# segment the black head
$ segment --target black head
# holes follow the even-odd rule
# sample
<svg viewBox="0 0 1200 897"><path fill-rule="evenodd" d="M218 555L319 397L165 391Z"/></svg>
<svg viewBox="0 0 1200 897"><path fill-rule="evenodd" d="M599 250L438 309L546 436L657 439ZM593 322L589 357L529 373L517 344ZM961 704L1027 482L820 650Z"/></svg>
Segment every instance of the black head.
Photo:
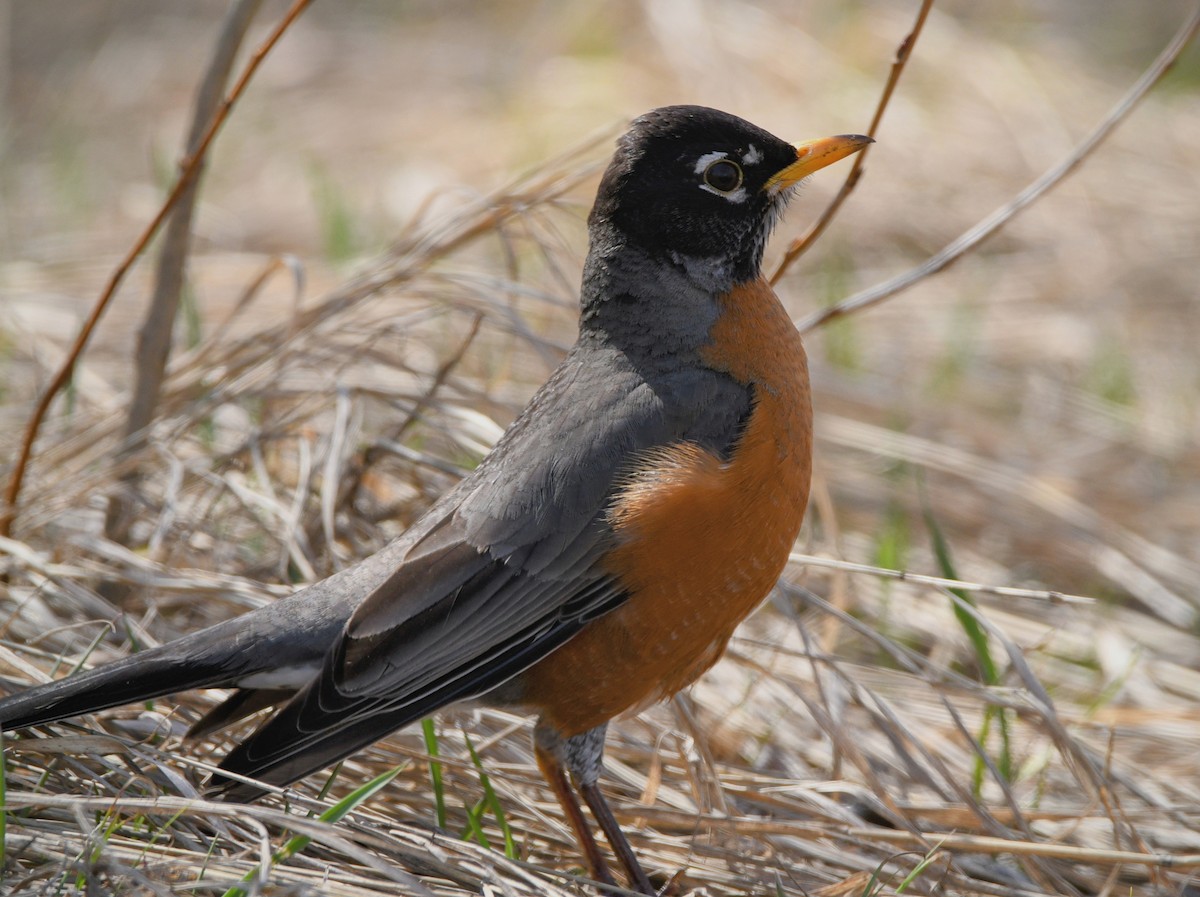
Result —
<svg viewBox="0 0 1200 897"><path fill-rule="evenodd" d="M616 240L675 263L702 261L734 282L751 279L758 273L767 236L792 187L815 170L866 145L868 138L836 138L795 146L736 116L701 106L669 106L639 116L618 143L617 151L601 182L589 221L593 239Z"/></svg>

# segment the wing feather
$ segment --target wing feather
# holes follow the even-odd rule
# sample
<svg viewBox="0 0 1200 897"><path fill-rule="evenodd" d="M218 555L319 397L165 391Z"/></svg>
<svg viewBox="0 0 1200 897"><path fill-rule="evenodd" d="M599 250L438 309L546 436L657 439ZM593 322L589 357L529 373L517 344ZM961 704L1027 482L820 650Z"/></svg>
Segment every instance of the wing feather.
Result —
<svg viewBox="0 0 1200 897"><path fill-rule="evenodd" d="M614 538L606 513L626 465L654 447L686 439L724 455L750 402L749 389L716 372L665 368L661 375L633 366L623 354L609 348L577 346L472 476L455 491L454 502L440 502L418 526L423 531L395 570L357 608L319 676L223 761L222 769L282 785L338 760L446 704L489 692L563 645L588 622L628 598L601 563ZM218 778L213 783L232 799L252 799L262 791Z"/></svg>

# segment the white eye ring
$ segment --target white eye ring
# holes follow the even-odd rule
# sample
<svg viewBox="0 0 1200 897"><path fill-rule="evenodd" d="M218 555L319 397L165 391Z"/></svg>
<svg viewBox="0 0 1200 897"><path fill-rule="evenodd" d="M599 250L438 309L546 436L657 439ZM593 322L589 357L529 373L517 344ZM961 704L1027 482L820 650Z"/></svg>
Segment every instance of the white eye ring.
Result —
<svg viewBox="0 0 1200 897"><path fill-rule="evenodd" d="M735 162L727 158L719 158L710 162L704 170L703 175L704 184L717 192L727 195L732 194L740 188L744 179L742 168Z"/></svg>

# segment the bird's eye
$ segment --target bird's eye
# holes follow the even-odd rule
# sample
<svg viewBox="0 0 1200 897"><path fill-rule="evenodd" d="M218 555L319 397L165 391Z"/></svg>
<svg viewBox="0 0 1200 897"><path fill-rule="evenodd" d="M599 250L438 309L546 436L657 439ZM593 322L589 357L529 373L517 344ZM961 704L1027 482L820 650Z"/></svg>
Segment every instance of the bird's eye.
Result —
<svg viewBox="0 0 1200 897"><path fill-rule="evenodd" d="M709 186L722 193L731 193L742 184L743 176L740 166L728 159L723 158L713 161L704 171L704 182Z"/></svg>

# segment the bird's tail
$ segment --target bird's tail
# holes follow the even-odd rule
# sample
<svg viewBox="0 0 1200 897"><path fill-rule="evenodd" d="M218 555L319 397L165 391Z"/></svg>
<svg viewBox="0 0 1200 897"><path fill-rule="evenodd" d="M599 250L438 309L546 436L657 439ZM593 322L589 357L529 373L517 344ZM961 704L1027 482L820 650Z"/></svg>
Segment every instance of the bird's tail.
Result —
<svg viewBox="0 0 1200 897"><path fill-rule="evenodd" d="M341 632L353 606L344 589L333 588L328 580L260 609L157 647L76 675L40 685L0 699L0 730L6 731L49 722L197 688L236 687L262 692L280 689L294 691L317 673L327 650ZM239 704L249 704L251 713L256 705L241 698ZM245 713L227 715L226 723Z"/></svg>
<svg viewBox="0 0 1200 897"><path fill-rule="evenodd" d="M0 729L7 730L48 723L70 717L155 698L195 688L216 687L228 684L227 658L206 656L202 653L190 658L174 642L85 672L29 688L0 700Z"/></svg>

